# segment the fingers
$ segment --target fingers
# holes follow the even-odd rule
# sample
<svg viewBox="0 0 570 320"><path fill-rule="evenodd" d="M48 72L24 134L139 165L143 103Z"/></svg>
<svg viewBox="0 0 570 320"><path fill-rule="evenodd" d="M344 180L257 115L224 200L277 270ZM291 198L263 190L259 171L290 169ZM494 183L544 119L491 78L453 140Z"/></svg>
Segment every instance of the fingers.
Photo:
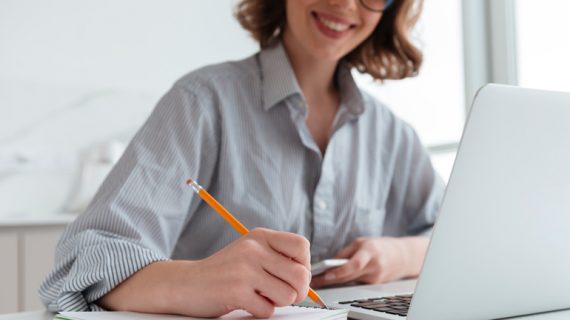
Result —
<svg viewBox="0 0 570 320"><path fill-rule="evenodd" d="M310 286L313 288L319 288L328 285L336 284L342 282L338 276L336 272L341 272L339 273L343 274L347 271L342 271L346 266L336 267L328 271L322 275L320 275L311 279ZM364 238L358 238L353 241L347 246L340 250L334 257L338 259L349 259L349 263L353 256L353 255L361 249ZM355 279L351 279L347 281L354 280Z"/></svg>
<svg viewBox="0 0 570 320"><path fill-rule="evenodd" d="M272 249L298 262L310 270L310 243L306 238L292 233L275 231L261 228L256 228L251 233L255 236L259 236L264 238Z"/></svg>
<svg viewBox="0 0 570 320"><path fill-rule="evenodd" d="M345 265L327 271L323 276L317 277L312 280L311 285L318 287L335 284L349 282L357 279L365 273L366 267L368 265L372 258L368 251L364 250L358 250L349 260Z"/></svg>
<svg viewBox="0 0 570 320"><path fill-rule="evenodd" d="M266 271L262 271L260 275L254 280L253 286L257 292L263 296L267 297L275 306L286 306L292 304L298 300L298 292L292 287L287 283L274 276Z"/></svg>
<svg viewBox="0 0 570 320"><path fill-rule="evenodd" d="M340 250L335 256L335 258L340 259L345 258L349 258L358 250L359 244L357 241L353 241L347 246Z"/></svg>
<svg viewBox="0 0 570 320"><path fill-rule="evenodd" d="M334 278L345 281L349 281L357 278L363 273L365 268L371 260L371 256L368 251L364 250L358 250L349 260L346 264L335 269L330 271L330 276L327 272L324 277L330 279Z"/></svg>
<svg viewBox="0 0 570 320"><path fill-rule="evenodd" d="M252 292L251 294L245 295L242 298L245 300L239 308L246 311L252 315L256 318L269 318L274 314L275 305L265 297L258 292Z"/></svg>
<svg viewBox="0 0 570 320"><path fill-rule="evenodd" d="M285 306L295 302L300 302L307 296L310 277L310 254L308 241L303 237L292 233L280 232L260 228L253 230L247 235L239 239L196 265L199 275L191 280L201 286L193 285L194 290L199 291L214 292L219 299L219 303L199 315L218 316L236 309L243 309L258 318L268 318L273 314L275 306Z"/></svg>
<svg viewBox="0 0 570 320"><path fill-rule="evenodd" d="M304 300L308 292L310 279L311 275L309 270L299 263L288 258L279 253L267 255L269 256L261 262L263 268L270 274L285 283L296 292L296 298L290 303L294 302L296 303Z"/></svg>
<svg viewBox="0 0 570 320"><path fill-rule="evenodd" d="M267 250L263 249L258 251L262 247L256 247L257 254L252 255L248 253L248 257L254 257L253 262L259 265L264 275L260 275L256 280L256 289L261 291L268 298L280 306L288 305L295 302L300 302L304 300L309 290L310 274L310 248L308 240L301 236L291 233L274 231L268 229L258 228L251 231L248 237L263 247L264 245ZM263 278L263 283L258 282ZM250 247L248 251L253 250Z"/></svg>

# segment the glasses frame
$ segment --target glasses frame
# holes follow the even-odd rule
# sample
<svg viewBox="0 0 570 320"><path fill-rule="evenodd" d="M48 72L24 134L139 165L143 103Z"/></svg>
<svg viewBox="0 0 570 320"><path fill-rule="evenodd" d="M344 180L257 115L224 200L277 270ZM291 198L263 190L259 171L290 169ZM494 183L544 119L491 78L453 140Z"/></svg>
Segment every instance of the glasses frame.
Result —
<svg viewBox="0 0 570 320"><path fill-rule="evenodd" d="M384 8L379 10L377 9L372 8L366 4L366 0L359 0L360 4L366 9L373 12L381 13L388 9L392 4L393 4L394 0L386 0L386 3Z"/></svg>

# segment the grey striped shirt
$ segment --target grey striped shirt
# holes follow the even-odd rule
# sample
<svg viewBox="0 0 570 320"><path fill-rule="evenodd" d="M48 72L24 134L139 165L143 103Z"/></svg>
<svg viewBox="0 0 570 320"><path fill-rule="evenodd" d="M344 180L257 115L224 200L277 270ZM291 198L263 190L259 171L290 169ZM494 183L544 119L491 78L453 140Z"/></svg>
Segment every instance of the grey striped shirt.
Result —
<svg viewBox="0 0 570 320"><path fill-rule="evenodd" d="M262 227L302 234L310 240L313 261L332 256L358 236L405 236L430 232L445 185L432 168L429 157L412 128L394 115L388 108L357 88L347 67L340 66L336 75L341 94L341 105L334 122L334 130L323 156L306 125L307 107L283 47L279 44L244 60L205 67L182 77L160 101L148 120L133 139L123 156L102 185L88 209L67 227L57 247L55 268L41 285L40 296L50 310L99 310L94 302L137 271L152 262L167 259L201 259L209 256L237 238L238 234L184 184L189 177L195 179L250 229Z"/></svg>

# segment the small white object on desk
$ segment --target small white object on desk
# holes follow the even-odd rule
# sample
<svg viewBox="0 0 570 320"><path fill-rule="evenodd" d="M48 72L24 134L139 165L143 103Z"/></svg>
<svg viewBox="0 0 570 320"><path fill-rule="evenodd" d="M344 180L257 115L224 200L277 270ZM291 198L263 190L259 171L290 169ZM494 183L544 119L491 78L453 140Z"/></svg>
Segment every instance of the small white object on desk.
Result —
<svg viewBox="0 0 570 320"><path fill-rule="evenodd" d="M330 269L333 268L341 266L347 263L349 259L327 259L311 265L311 272L312 276L315 276L321 274Z"/></svg>

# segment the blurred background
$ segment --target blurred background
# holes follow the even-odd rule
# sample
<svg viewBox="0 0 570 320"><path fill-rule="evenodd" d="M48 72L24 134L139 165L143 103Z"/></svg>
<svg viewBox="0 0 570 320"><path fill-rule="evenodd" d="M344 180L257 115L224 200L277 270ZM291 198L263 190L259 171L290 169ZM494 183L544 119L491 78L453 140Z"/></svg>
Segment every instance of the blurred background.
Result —
<svg viewBox="0 0 570 320"><path fill-rule="evenodd" d="M0 313L40 308L34 291L53 261L53 248L63 227L84 209L110 169L120 156L129 140L145 120L158 100L180 76L203 65L247 57L259 50L257 45L233 18L234 0L201 1L161 0L84 1L80 0L0 0L0 256L10 262L0 265ZM435 1L425 0L423 15L414 33L425 54L424 66L418 77L401 81L373 82L369 77L354 73L358 83L387 104L399 115L414 126L431 154L434 165L445 180L449 178L462 128L474 93L483 84L491 82L552 90L570 91L568 78L570 49L566 33L570 28L570 3L558 0L475 0Z"/></svg>

